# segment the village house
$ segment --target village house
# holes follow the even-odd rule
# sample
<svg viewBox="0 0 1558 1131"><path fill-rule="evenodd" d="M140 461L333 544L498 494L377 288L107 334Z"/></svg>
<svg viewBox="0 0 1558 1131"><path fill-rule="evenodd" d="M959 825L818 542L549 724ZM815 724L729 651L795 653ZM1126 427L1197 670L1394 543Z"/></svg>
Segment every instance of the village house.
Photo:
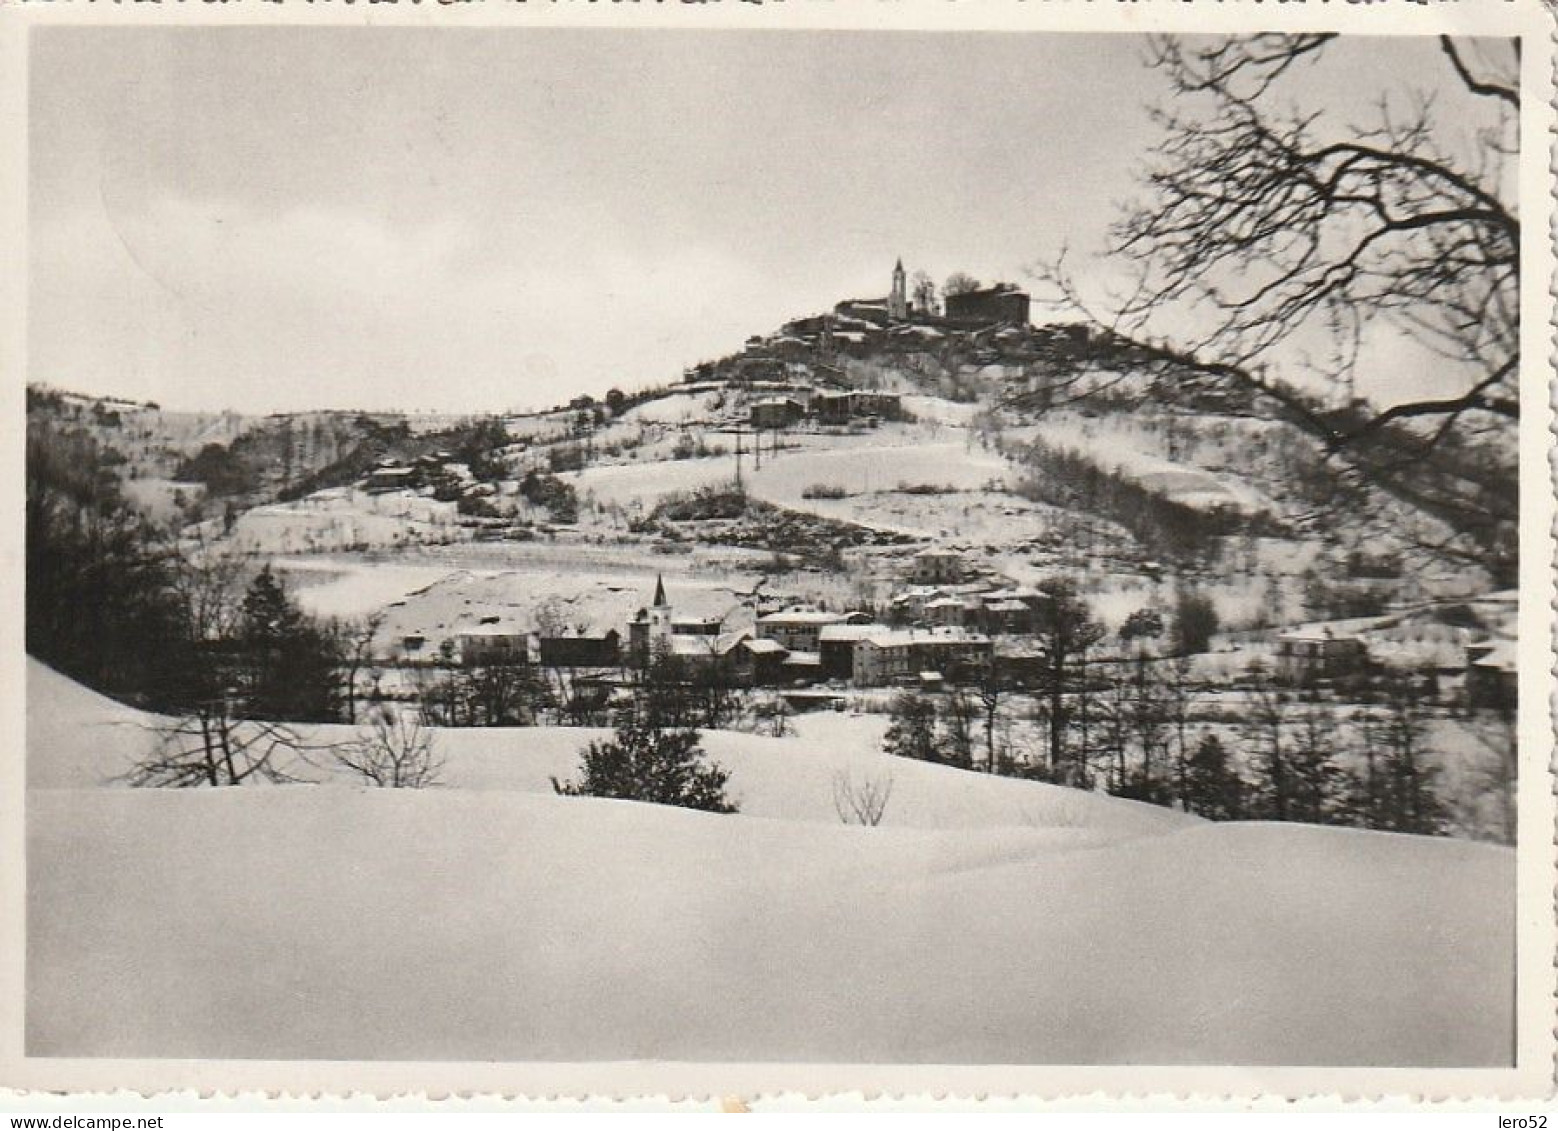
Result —
<svg viewBox="0 0 1558 1131"><path fill-rule="evenodd" d="M1366 643L1358 636L1337 636L1328 625L1318 629L1297 629L1282 633L1277 639L1276 656L1276 672L1279 678L1292 683L1304 683L1317 679L1327 679L1354 674L1363 668L1368 658Z"/></svg>
<svg viewBox="0 0 1558 1131"><path fill-rule="evenodd" d="M462 665L469 666L528 663L530 659L529 633L515 626L499 624L482 624L460 631L455 637L456 650Z"/></svg>
<svg viewBox="0 0 1558 1131"><path fill-rule="evenodd" d="M674 657L690 668L704 670L728 667L734 650L750 635L749 630L712 635L696 635L674 634L669 637L665 647L666 653Z"/></svg>
<svg viewBox="0 0 1558 1131"><path fill-rule="evenodd" d="M785 657L780 667L782 685L793 687L808 686L820 682L825 678L819 651L791 651Z"/></svg>
<svg viewBox="0 0 1558 1131"><path fill-rule="evenodd" d="M852 411L852 401L851 394L847 392L819 392L812 402L812 410L820 424L828 426L844 426L850 422Z"/></svg>
<svg viewBox="0 0 1558 1131"><path fill-rule="evenodd" d="M1465 695L1467 706L1474 709L1514 710L1518 700L1518 674L1516 641L1507 639L1493 639L1466 646Z"/></svg>
<svg viewBox="0 0 1558 1131"><path fill-rule="evenodd" d="M873 390L855 390L849 394L851 415L856 418L876 418L884 420L896 420L902 417L901 398L899 394Z"/></svg>
<svg viewBox="0 0 1558 1131"><path fill-rule="evenodd" d="M363 489L369 493L378 494L414 488L419 483L419 474L417 469L396 464L382 464L368 473L363 482Z"/></svg>
<svg viewBox="0 0 1558 1131"><path fill-rule="evenodd" d="M854 624L868 622L871 618L865 613L838 613L798 607L760 615L756 622L758 638L776 640L791 652L819 652L820 632L826 626L840 624Z"/></svg>
<svg viewBox="0 0 1558 1131"><path fill-rule="evenodd" d="M857 641L854 646L853 679L857 686L870 687L919 682L923 673L934 673L949 681L956 682L989 667L993 653L992 641L988 636L959 629L922 630L898 629L877 633Z"/></svg>
<svg viewBox="0 0 1558 1131"><path fill-rule="evenodd" d="M542 666L560 668L597 668L618 666L621 658L620 635L614 628L599 636L581 635L543 636L539 638L539 661Z"/></svg>
<svg viewBox="0 0 1558 1131"><path fill-rule="evenodd" d="M915 622L926 620L926 608L930 602L947 597L949 593L944 588L926 585L915 585L892 596L889 603L894 623Z"/></svg>
<svg viewBox="0 0 1558 1131"><path fill-rule="evenodd" d="M915 585L937 585L954 584L961 581L964 575L963 557L955 551L941 548L929 547L915 553L910 560L908 577Z"/></svg>
<svg viewBox="0 0 1558 1131"><path fill-rule="evenodd" d="M849 390L851 391L820 392L812 399L811 410L819 423L826 426L846 426L855 420L898 420L903 416L900 394L871 390Z"/></svg>
<svg viewBox="0 0 1558 1131"><path fill-rule="evenodd" d="M775 640L756 638L743 634L742 640L728 654L735 683L748 687L770 687L777 686L784 682L783 666L790 652Z"/></svg>
<svg viewBox="0 0 1558 1131"><path fill-rule="evenodd" d="M863 623L841 623L824 626L820 631L818 649L823 678L848 682L854 679L854 651L856 643L871 636L891 631L890 626L868 621Z"/></svg>
<svg viewBox="0 0 1558 1131"><path fill-rule="evenodd" d="M805 406L798 400L788 397L767 398L753 402L749 408L749 423L754 430L777 430L791 427L803 419L806 411Z"/></svg>
<svg viewBox="0 0 1558 1131"><path fill-rule="evenodd" d="M697 637L719 637L723 631L723 619L715 616L702 617L687 615L673 616L671 622L671 632L672 636Z"/></svg>
<svg viewBox="0 0 1558 1131"><path fill-rule="evenodd" d="M1033 631L1037 621L1036 610L1048 599L1040 591L1027 587L992 590L978 595L979 606L975 615L979 627L987 633L994 635L1026 634Z"/></svg>
<svg viewBox="0 0 1558 1131"><path fill-rule="evenodd" d="M968 604L964 598L955 596L943 596L926 602L923 607L923 619L930 625L944 627L962 627L966 622L969 611Z"/></svg>

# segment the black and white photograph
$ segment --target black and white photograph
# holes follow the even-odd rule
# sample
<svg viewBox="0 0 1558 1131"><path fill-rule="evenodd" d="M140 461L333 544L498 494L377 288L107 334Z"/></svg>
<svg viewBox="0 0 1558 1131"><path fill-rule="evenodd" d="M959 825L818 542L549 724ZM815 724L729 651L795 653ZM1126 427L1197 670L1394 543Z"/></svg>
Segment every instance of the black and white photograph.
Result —
<svg viewBox="0 0 1558 1131"><path fill-rule="evenodd" d="M25 516L17 514L25 745L22 1053L28 1062L570 1063L1507 1070L1551 1030L1547 957L1524 950L1522 890L1550 929L1551 859L1547 502L1547 249L1547 117L1529 87L1540 40L1468 18L1452 26L1153 31L771 26L35 21L26 32L25 289Z"/></svg>

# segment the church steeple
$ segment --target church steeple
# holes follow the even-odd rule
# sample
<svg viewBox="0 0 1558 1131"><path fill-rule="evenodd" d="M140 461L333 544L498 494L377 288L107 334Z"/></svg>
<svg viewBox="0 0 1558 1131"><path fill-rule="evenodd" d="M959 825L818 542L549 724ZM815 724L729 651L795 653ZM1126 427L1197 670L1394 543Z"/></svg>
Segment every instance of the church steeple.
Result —
<svg viewBox="0 0 1558 1131"><path fill-rule="evenodd" d="M900 256L895 265L892 276L892 287L888 301L888 316L894 320L907 319L908 309L906 275Z"/></svg>
<svg viewBox="0 0 1558 1131"><path fill-rule="evenodd" d="M669 606L663 583L663 576L657 573L657 582L652 604L656 608L664 608Z"/></svg>

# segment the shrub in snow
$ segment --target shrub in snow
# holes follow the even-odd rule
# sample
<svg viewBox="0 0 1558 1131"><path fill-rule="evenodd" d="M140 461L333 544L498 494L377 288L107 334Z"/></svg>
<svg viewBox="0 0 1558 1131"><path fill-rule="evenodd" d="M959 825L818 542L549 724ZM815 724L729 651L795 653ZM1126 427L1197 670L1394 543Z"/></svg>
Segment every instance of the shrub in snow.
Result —
<svg viewBox="0 0 1558 1131"><path fill-rule="evenodd" d="M873 827L881 824L893 787L893 779L889 774L880 778L868 777L857 784L847 771L839 771L833 777L833 790L835 809L842 823Z"/></svg>
<svg viewBox="0 0 1558 1131"><path fill-rule="evenodd" d="M696 730L658 728L635 713L620 721L612 740L591 742L582 753L581 775L576 781L562 782L555 778L551 781L557 793L568 796L590 796L650 802L720 813L736 813L738 807L724 794L729 772L709 760L699 744L700 736Z"/></svg>
<svg viewBox="0 0 1558 1131"><path fill-rule="evenodd" d="M801 495L805 499L824 499L833 500L842 499L848 496L849 492L841 485L825 483L814 483L804 488Z"/></svg>

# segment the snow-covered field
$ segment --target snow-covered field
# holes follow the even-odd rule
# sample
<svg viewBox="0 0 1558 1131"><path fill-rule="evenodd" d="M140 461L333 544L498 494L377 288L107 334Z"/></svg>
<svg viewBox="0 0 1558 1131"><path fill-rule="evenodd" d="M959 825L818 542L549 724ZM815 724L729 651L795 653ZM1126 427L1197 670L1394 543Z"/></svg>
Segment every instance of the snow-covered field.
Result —
<svg viewBox="0 0 1558 1131"><path fill-rule="evenodd" d="M820 484L839 488L854 494L890 490L902 484L932 484L970 490L1005 478L1011 469L1003 458L969 447L964 438L939 431L933 440L926 429L885 425L876 433L848 436L797 433L786 437L787 446L774 455L765 451L760 469L750 450L743 458L742 471L747 490L757 498L798 509L811 509L812 501L804 498L806 488ZM656 464L652 475L635 463L596 466L568 476L582 498L591 497L599 504L650 507L667 495L734 480L737 468L734 454ZM729 437L715 436L723 444L729 445Z"/></svg>
<svg viewBox="0 0 1558 1131"><path fill-rule="evenodd" d="M794 740L711 733L706 748L730 769L741 816L716 816L646 805L552 796L547 776L568 771L588 732L545 730L440 732L448 785L423 791L371 791L344 783L163 793L102 786L148 738L145 718L32 663L28 683L28 1052L34 1055L234 1056L272 1058L813 1060L1026 1063L1506 1064L1512 1055L1513 854L1482 845L1304 826L1216 825L1125 801L888 758L877 752L880 722L846 715L806 716ZM894 793L880 828L843 827L831 812L836 773L893 778Z"/></svg>
<svg viewBox="0 0 1558 1131"><path fill-rule="evenodd" d="M326 552L361 547L386 547L460 537L456 505L404 492L373 494L357 490L334 489L317 492L294 502L253 507L240 515L228 537L234 546L247 552L266 553Z"/></svg>
<svg viewBox="0 0 1558 1131"><path fill-rule="evenodd" d="M1167 458L1162 452L1163 438L1145 433L1130 417L1084 418L1063 412L1043 423L1010 430L1011 439L1033 437L1051 446L1082 451L1105 467L1113 469L1182 504L1199 508L1232 507L1249 513L1278 511L1277 505L1236 470L1218 474L1185 460ZM1232 438L1226 462L1237 468L1237 438Z"/></svg>

